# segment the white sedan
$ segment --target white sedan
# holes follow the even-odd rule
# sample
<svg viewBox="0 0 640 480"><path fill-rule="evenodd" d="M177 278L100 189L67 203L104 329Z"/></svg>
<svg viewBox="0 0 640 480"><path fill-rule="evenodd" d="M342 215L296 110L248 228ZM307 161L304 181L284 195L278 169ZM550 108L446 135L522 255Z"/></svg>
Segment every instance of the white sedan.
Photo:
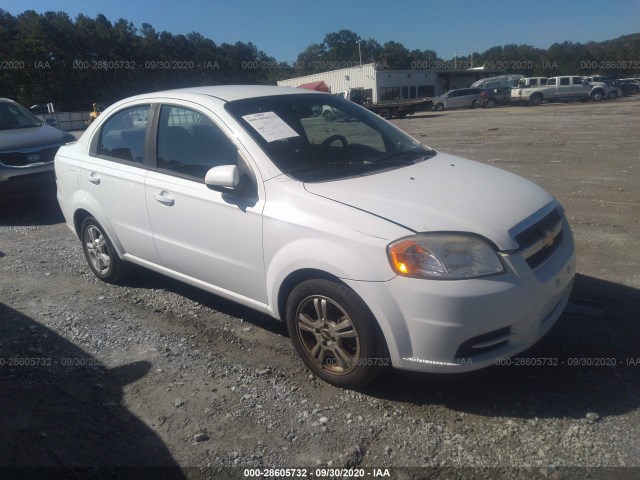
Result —
<svg viewBox="0 0 640 480"><path fill-rule="evenodd" d="M68 225L80 239L90 268L99 278L111 282L122 280L131 264L138 264L286 321L295 350L314 374L335 385L353 388L369 383L388 365L401 369L435 372L463 372L484 367L529 348L550 329L567 304L575 272L574 243L561 204L536 185L509 172L432 150L360 106L332 95L296 89L260 86L224 86L192 88L147 94L123 100L105 110L76 143L59 149L55 162L59 202ZM349 121L329 123L315 113L328 105Z"/></svg>

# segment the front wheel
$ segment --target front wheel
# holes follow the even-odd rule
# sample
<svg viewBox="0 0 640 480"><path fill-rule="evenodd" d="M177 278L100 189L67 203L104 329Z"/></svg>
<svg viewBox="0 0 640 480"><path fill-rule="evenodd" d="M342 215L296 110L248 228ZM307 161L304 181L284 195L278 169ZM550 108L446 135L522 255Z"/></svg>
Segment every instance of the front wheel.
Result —
<svg viewBox="0 0 640 480"><path fill-rule="evenodd" d="M352 290L345 285L326 279L306 280L293 289L287 300L286 321L290 337L297 353L303 361L318 377L335 386L349 388L359 388L374 380L389 362L381 332L372 314L362 299Z"/></svg>
<svg viewBox="0 0 640 480"><path fill-rule="evenodd" d="M603 96L603 94L601 91L597 91L593 93L592 93L591 97L594 102L598 102L602 100Z"/></svg>
<svg viewBox="0 0 640 480"><path fill-rule="evenodd" d="M112 243L104 231L103 227L92 217L88 217L83 221L81 229L81 239L84 253L87 261L91 269L96 276L102 280L111 283L116 282L126 277L129 271L129 264L121 260L114 248Z"/></svg>
<svg viewBox="0 0 640 480"><path fill-rule="evenodd" d="M612 91L607 95L607 99L612 100L617 98L618 96L617 92L616 91Z"/></svg>
<svg viewBox="0 0 640 480"><path fill-rule="evenodd" d="M444 109L444 105L442 103L438 103L434 106L434 110L437 111L443 111Z"/></svg>

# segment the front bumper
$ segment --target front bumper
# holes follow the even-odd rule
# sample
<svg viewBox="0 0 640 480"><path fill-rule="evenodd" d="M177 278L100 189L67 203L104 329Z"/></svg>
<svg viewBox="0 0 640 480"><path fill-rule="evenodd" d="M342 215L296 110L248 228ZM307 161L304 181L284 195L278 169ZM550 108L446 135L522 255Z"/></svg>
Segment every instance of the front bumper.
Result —
<svg viewBox="0 0 640 480"><path fill-rule="evenodd" d="M460 372L480 369L497 363L501 358L510 357L532 346L552 327L566 306L571 290L575 273L574 243L568 223L563 219L564 236L561 244L550 258L533 271L519 253L503 254L502 259L506 267L506 273L477 279L448 281L413 279L399 276L387 282L370 283L348 282L363 298L378 320L388 345L392 364L401 369L431 372Z"/></svg>
<svg viewBox="0 0 640 480"><path fill-rule="evenodd" d="M7 166L0 163L0 182L4 182L12 179L18 177L49 172L54 172L54 163L52 161L46 163L32 164L24 166Z"/></svg>

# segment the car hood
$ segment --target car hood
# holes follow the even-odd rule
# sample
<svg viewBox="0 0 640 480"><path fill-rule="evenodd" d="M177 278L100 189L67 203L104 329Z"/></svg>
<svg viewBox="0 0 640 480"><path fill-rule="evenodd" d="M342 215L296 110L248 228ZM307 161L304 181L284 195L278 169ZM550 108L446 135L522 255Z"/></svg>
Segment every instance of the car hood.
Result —
<svg viewBox="0 0 640 480"><path fill-rule="evenodd" d="M47 125L38 127L4 130L0 130L0 150L17 150L48 146L59 145L75 141L75 138L70 134Z"/></svg>
<svg viewBox="0 0 640 480"><path fill-rule="evenodd" d="M552 197L537 185L523 178L500 169L439 152L435 157L414 165L376 174L336 181L304 184L308 192L345 204L388 220L416 232L453 231L473 232L489 239L501 250L517 249L518 245L508 231L553 201Z"/></svg>

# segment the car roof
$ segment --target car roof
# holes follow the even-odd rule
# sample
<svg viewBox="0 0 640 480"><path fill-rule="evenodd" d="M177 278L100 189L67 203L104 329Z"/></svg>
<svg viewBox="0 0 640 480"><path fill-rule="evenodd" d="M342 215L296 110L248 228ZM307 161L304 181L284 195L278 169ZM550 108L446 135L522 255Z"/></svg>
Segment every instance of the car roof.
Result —
<svg viewBox="0 0 640 480"><path fill-rule="evenodd" d="M185 88L153 92L136 96L127 100L142 100L146 98L169 97L188 95L202 95L214 97L225 102L249 98L254 98L268 96L298 94L314 94L323 93L299 88L257 85L223 85L217 86L189 87Z"/></svg>

